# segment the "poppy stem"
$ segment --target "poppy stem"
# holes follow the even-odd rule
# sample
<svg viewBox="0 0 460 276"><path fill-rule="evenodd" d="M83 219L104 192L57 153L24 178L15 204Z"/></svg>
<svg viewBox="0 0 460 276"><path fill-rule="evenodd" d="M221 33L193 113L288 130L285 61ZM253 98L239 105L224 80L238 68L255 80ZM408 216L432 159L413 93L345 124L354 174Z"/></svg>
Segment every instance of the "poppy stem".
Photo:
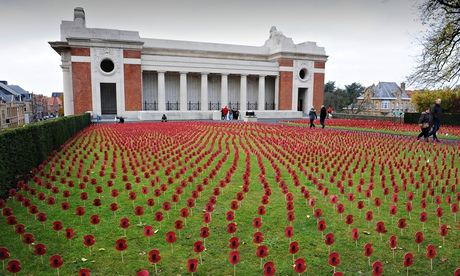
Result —
<svg viewBox="0 0 460 276"><path fill-rule="evenodd" d="M420 252L420 244L418 244L418 252Z"/></svg>
<svg viewBox="0 0 460 276"><path fill-rule="evenodd" d="M236 275L236 265L234 265L234 276Z"/></svg>
<svg viewBox="0 0 460 276"><path fill-rule="evenodd" d="M57 275L59 276L59 268L57 268Z"/></svg>
<svg viewBox="0 0 460 276"><path fill-rule="evenodd" d="M124 251L121 251L121 255L122 263L124 263L123 252Z"/></svg>
<svg viewBox="0 0 460 276"><path fill-rule="evenodd" d="M395 259L395 250L393 248L392 252L393 250L393 259Z"/></svg>
<svg viewBox="0 0 460 276"><path fill-rule="evenodd" d="M44 264L43 257L43 255L39 256L41 257L41 263Z"/></svg>
<svg viewBox="0 0 460 276"><path fill-rule="evenodd" d="M406 275L409 275L409 267L407 267L406 270Z"/></svg>
<svg viewBox="0 0 460 276"><path fill-rule="evenodd" d="M433 259L430 259L431 271L433 270Z"/></svg>
<svg viewBox="0 0 460 276"><path fill-rule="evenodd" d="M155 274L157 275L158 274L157 270L157 266L155 262L154 266L155 268Z"/></svg>
<svg viewBox="0 0 460 276"><path fill-rule="evenodd" d="M262 268L262 266L263 258L260 258L260 268Z"/></svg>
<svg viewBox="0 0 460 276"><path fill-rule="evenodd" d="M201 251L199 254L200 258L200 263L203 264Z"/></svg>

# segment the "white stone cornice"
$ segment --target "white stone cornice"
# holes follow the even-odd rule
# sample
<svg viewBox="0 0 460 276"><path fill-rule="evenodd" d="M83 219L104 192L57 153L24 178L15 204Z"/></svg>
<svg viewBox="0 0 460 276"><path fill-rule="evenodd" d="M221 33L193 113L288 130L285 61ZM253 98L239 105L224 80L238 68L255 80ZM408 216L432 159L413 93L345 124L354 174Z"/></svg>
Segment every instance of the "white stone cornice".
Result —
<svg viewBox="0 0 460 276"><path fill-rule="evenodd" d="M293 71L293 67L285 66L280 66L279 69L279 71L287 72L291 72Z"/></svg>
<svg viewBox="0 0 460 276"><path fill-rule="evenodd" d="M141 63L141 59L137 58L124 58L123 61L124 64L131 64L140 65Z"/></svg>
<svg viewBox="0 0 460 276"><path fill-rule="evenodd" d="M87 63L91 62L91 57L89 56L71 56L71 62L89 62Z"/></svg>
<svg viewBox="0 0 460 276"><path fill-rule="evenodd" d="M314 68L313 71L315 73L325 73L325 69L323 68Z"/></svg>

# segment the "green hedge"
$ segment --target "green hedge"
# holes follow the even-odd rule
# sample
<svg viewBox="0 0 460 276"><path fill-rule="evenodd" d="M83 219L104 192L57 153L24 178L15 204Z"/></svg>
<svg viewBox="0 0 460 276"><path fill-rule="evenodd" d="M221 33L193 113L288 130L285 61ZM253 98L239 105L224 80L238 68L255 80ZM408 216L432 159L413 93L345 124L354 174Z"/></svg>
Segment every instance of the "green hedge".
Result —
<svg viewBox="0 0 460 276"><path fill-rule="evenodd" d="M0 197L7 196L9 189L16 187L17 181L26 177L31 171L35 167L47 159L52 152L56 150L70 138L79 131L89 125L91 122L90 114L71 116L63 117L52 120L35 123L18 128L3 130L0 134Z"/></svg>
<svg viewBox="0 0 460 276"><path fill-rule="evenodd" d="M444 113L442 117L441 124L442 125L456 125L456 126L460 125L460 113ZM420 116L420 113L405 113L404 116L404 123L408 123L412 124L417 123Z"/></svg>

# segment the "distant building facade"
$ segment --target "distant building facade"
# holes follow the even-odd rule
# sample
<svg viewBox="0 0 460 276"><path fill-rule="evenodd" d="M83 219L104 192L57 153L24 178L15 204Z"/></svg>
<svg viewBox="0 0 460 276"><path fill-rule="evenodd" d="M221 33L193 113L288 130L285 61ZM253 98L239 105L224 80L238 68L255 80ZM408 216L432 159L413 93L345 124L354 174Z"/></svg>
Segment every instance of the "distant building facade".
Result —
<svg viewBox="0 0 460 276"><path fill-rule="evenodd" d="M30 122L32 115L32 97L30 93L17 85L8 85L8 81L0 81L0 129L4 129L8 128L19 127Z"/></svg>
<svg viewBox="0 0 460 276"><path fill-rule="evenodd" d="M357 98L357 103L352 107L358 109L360 114L379 116L393 116L398 115L402 112L415 112L415 106L411 103L411 99L406 90L405 89L405 83L403 83L399 86L394 82L380 82L377 84L366 88L362 96Z"/></svg>
<svg viewBox="0 0 460 276"><path fill-rule="evenodd" d="M222 107L236 108L243 112L247 110L256 110L256 116L286 118L299 117L313 106L318 109L323 102L325 65L327 58L324 48L317 46L315 42L295 43L274 27L270 31L270 36L262 47L159 39L140 38L139 32L108 29L86 28L85 13L82 8L75 8L73 21L61 21L61 41L50 42L51 47L61 56L64 88L64 113L68 115L90 112L94 115L115 115L138 120L160 119L163 114L167 114L169 119L212 119Z"/></svg>

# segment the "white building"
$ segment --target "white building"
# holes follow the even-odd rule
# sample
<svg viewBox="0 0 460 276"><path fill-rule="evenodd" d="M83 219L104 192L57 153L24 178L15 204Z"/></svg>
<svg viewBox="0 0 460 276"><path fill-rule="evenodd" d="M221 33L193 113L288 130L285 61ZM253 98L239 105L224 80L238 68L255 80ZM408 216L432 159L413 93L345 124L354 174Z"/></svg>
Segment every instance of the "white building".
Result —
<svg viewBox="0 0 460 276"><path fill-rule="evenodd" d="M86 28L84 9L75 7L73 21L61 21L61 41L50 42L51 47L61 55L64 86L64 111L66 115L90 112L94 115L116 115L136 120L158 120L164 112L171 119L205 119L220 118L219 111L223 106L236 107L242 112L254 109L259 118L292 118L299 117L313 106L318 109L323 102L325 63L327 59L324 48L317 46L315 42L307 42L296 44L273 26L270 31L270 36L262 47L159 39L141 38L138 32L109 29Z"/></svg>

